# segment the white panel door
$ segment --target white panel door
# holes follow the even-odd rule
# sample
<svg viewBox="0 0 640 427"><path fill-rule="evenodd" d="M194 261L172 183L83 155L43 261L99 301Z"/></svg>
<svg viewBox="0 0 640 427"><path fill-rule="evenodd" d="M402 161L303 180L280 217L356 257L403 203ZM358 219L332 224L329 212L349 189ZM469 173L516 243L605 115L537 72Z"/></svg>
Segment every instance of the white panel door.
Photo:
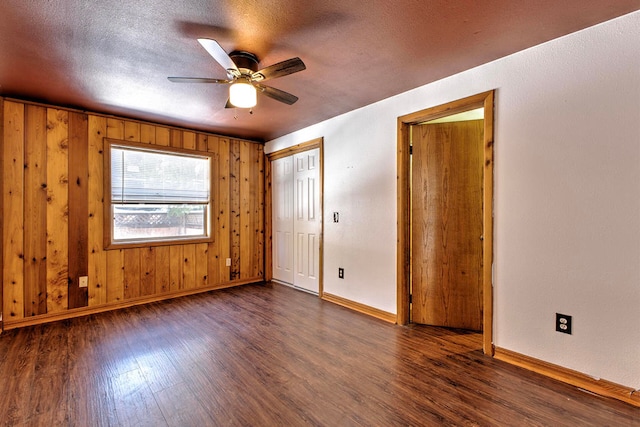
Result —
<svg viewBox="0 0 640 427"><path fill-rule="evenodd" d="M319 250L321 227L319 172L319 149L314 149L294 155L294 223L293 227L294 233L294 286L317 293L319 292Z"/></svg>
<svg viewBox="0 0 640 427"><path fill-rule="evenodd" d="M319 252L322 224L320 204L320 149L314 149L272 161L273 256L273 278L277 280L314 293L319 293Z"/></svg>
<svg viewBox="0 0 640 427"><path fill-rule="evenodd" d="M272 173L273 238L272 248L273 254L273 278L277 280L291 284L294 282L294 267L293 228L294 224L293 217L294 210L293 185L293 158L291 156L275 160L271 163L273 174Z"/></svg>

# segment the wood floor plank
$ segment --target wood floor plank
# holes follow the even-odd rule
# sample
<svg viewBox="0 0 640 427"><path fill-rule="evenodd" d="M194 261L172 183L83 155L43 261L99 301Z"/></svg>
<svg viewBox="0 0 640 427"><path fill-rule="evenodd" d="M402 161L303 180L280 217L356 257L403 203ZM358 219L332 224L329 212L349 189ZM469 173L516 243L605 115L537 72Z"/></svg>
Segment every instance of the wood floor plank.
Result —
<svg viewBox="0 0 640 427"><path fill-rule="evenodd" d="M574 387L483 355L481 335L462 331L422 326L396 326L318 299L313 296L277 284L243 286L38 326L9 331L0 335L0 419L3 425L127 426L132 425L174 426L256 426L289 425L348 426L357 425L468 426L640 426L640 410L628 404L584 393Z"/></svg>
<svg viewBox="0 0 640 427"><path fill-rule="evenodd" d="M57 408L66 406L68 397L68 346L59 346L58 342L67 342L67 335L65 330L61 328L51 329L41 327L37 329L40 336L34 364L34 379L31 385L32 389L29 406L34 417L51 420L50 425L56 425L65 418L56 416Z"/></svg>
<svg viewBox="0 0 640 427"><path fill-rule="evenodd" d="M0 341L3 352L2 362L0 393L3 397L0 401L0 419L6 426L23 425L31 415L31 410L29 406L32 390L31 385L35 376L34 368L39 338L36 328L29 328L29 331L12 331L2 334Z"/></svg>
<svg viewBox="0 0 640 427"><path fill-rule="evenodd" d="M109 342L110 338L110 331L106 328L104 320L107 316L90 316L85 318L82 327L76 327L83 330L69 335L68 339L69 353L69 396L67 404L67 413L73 415L69 425L78 427L90 425L101 426L113 426L118 424L115 412L115 404L109 378L111 374L105 367L100 341Z"/></svg>
<svg viewBox="0 0 640 427"><path fill-rule="evenodd" d="M154 427L167 425L163 415L153 395L148 386L140 369L137 369L125 372L112 379L111 383L113 388L115 404L115 409L118 419L119 425L126 426L145 426Z"/></svg>
<svg viewBox="0 0 640 427"><path fill-rule="evenodd" d="M195 395L192 392L186 384L182 382L156 392L155 395L166 421L169 426L181 427L194 426L192 427L213 425L214 421ZM174 397L180 396L179 400Z"/></svg>

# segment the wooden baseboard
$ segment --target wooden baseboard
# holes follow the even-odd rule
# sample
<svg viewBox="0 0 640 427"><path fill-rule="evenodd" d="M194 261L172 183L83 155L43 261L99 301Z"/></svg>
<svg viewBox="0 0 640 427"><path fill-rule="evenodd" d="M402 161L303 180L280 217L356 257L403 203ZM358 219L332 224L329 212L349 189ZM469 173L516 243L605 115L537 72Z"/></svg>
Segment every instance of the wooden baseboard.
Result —
<svg viewBox="0 0 640 427"><path fill-rule="evenodd" d="M396 323L398 317L394 314L381 310L356 302L325 292L322 295L322 299L368 315L392 323Z"/></svg>
<svg viewBox="0 0 640 427"><path fill-rule="evenodd" d="M520 367L524 368L572 385L584 390L603 396L615 399L640 407L640 390L636 390L602 379L597 379L582 373L537 359L508 350L496 347L495 352L495 358Z"/></svg>
<svg viewBox="0 0 640 427"><path fill-rule="evenodd" d="M8 330L23 327L36 325L94 314L155 302L222 289L249 284L263 282L262 278L254 278L242 281L236 281L219 284L201 288L180 291L132 299L114 304L107 304L98 306L70 309L63 312L52 313L13 320L5 320L3 326L4 330Z"/></svg>

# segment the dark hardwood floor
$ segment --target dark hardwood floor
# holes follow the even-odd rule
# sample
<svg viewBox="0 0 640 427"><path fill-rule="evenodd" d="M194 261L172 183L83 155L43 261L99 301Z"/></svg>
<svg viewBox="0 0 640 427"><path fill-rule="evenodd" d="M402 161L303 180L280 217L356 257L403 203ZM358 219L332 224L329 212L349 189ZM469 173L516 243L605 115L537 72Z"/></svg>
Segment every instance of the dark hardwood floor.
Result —
<svg viewBox="0 0 640 427"><path fill-rule="evenodd" d="M482 355L480 335L429 327L400 327L383 322L283 286L267 284L246 286L7 332L0 335L0 418L2 425L55 426L144 426L278 426L283 425L361 426L640 426L640 409L585 393L569 386Z"/></svg>

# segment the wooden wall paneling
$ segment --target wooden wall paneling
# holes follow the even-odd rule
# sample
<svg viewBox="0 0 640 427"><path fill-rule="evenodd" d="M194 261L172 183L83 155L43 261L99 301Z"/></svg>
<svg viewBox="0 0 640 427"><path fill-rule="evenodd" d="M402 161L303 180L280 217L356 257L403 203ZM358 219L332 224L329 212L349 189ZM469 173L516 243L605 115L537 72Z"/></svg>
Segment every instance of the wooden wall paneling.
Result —
<svg viewBox="0 0 640 427"><path fill-rule="evenodd" d="M79 277L88 275L88 219L89 215L88 198L88 119L86 114L71 112L69 116L69 179L68 196L69 214L68 219L69 223L68 248L69 277L68 286L68 307L73 308L88 306L88 287L79 288Z"/></svg>
<svg viewBox="0 0 640 427"><path fill-rule="evenodd" d="M106 272L107 290L106 295L107 299L107 303L117 303L124 300L124 249L118 249L116 250L112 250L106 251L106 263L107 267Z"/></svg>
<svg viewBox="0 0 640 427"><path fill-rule="evenodd" d="M24 221L24 201L23 197L24 173L24 129L25 113L23 104L5 101L3 116L3 144L2 148L3 166L2 177L3 185L3 240L2 244L3 256L3 321L19 319L24 317Z"/></svg>
<svg viewBox="0 0 640 427"><path fill-rule="evenodd" d="M125 249L125 289L124 293L125 299L135 298L148 295L146 292L155 290L155 282L154 278L149 276L153 274L154 260L155 252L147 250L150 248L133 248L131 249ZM125 139L132 142L140 142L141 131L140 124L126 121L124 123Z"/></svg>
<svg viewBox="0 0 640 427"><path fill-rule="evenodd" d="M153 272L154 292L157 294L168 292L170 288L169 284L170 278L170 266L169 262L170 250L168 246L159 246L154 249L154 258L153 260L155 264ZM140 129L141 133L140 137L141 141L156 145L169 146L171 136L169 130L170 129L143 124ZM143 265L147 265L144 274L147 275L147 271L152 267L148 263L152 260L146 259ZM152 285L149 283L143 286L143 293L147 291L147 286Z"/></svg>
<svg viewBox="0 0 640 427"><path fill-rule="evenodd" d="M175 245L173 246L169 246L170 250L170 255L169 259L170 265L170 270L169 272L170 276L169 287L170 291L176 291L180 290L184 288L183 281L183 263L184 265L183 246L181 245Z"/></svg>
<svg viewBox="0 0 640 427"><path fill-rule="evenodd" d="M195 249L195 244L187 244L183 246L183 289L192 289L196 287Z"/></svg>
<svg viewBox="0 0 640 427"><path fill-rule="evenodd" d="M182 148L182 145L183 131L178 129L171 129L170 132L170 143L171 147L178 148Z"/></svg>
<svg viewBox="0 0 640 427"><path fill-rule="evenodd" d="M124 121L124 130L125 140L133 142L140 142L141 136L141 127L140 123L128 121Z"/></svg>
<svg viewBox="0 0 640 427"><path fill-rule="evenodd" d="M144 270L145 278L145 282L142 287L142 295L150 295L169 291L169 248L165 246L159 246L143 255L142 262L142 266ZM140 142L156 145L157 141L157 127L149 124L141 124L140 129ZM147 274L147 270L153 272L151 281L151 273Z"/></svg>
<svg viewBox="0 0 640 427"><path fill-rule="evenodd" d="M170 133L170 129L163 127L156 127L155 139L155 143L156 145L165 146L169 146L171 137Z"/></svg>
<svg viewBox="0 0 640 427"><path fill-rule="evenodd" d="M127 300L141 296L141 258L140 254L143 249L139 248L132 248L130 249L124 249L124 299Z"/></svg>
<svg viewBox="0 0 640 427"><path fill-rule="evenodd" d="M229 174L230 184L230 229L231 233L230 238L230 251L231 263L230 278L232 281L240 278L240 236L241 230L240 217L241 213L240 182L240 141L236 140L231 140L230 145L230 155L229 164L230 170Z"/></svg>
<svg viewBox="0 0 640 427"><path fill-rule="evenodd" d="M218 163L219 171L217 175L219 184L218 188L219 192L218 197L219 201L217 205L218 211L218 227L217 231L219 255L219 283L225 283L231 280L231 268L226 265L226 259L231 257L231 230L230 185L230 140L226 138L219 138L219 159Z"/></svg>
<svg viewBox="0 0 640 427"><path fill-rule="evenodd" d="M140 142L141 128L140 123L136 122L128 121L124 121L124 129L125 135L124 139L128 141Z"/></svg>
<svg viewBox="0 0 640 427"><path fill-rule="evenodd" d="M196 140L196 134L193 132L184 131L182 134L182 148L186 149L195 150L196 150L197 141Z"/></svg>
<svg viewBox="0 0 640 427"><path fill-rule="evenodd" d="M251 169L253 166L253 149L254 144L248 142L242 141L240 147L239 194L239 236L239 279L246 279L253 276L252 262L255 251L255 243L258 237L254 231L254 220L253 201L257 195L255 192L257 189L251 180L252 176Z"/></svg>
<svg viewBox="0 0 640 427"><path fill-rule="evenodd" d="M264 146L259 144L254 144L254 158L251 183L257 187L256 196L253 201L254 205L254 222L255 234L254 238L256 247L253 256L253 273L252 277L264 277L264 257L265 239L264 226L265 220L264 213L265 205L264 207L265 194L264 167L265 161L264 150Z"/></svg>
<svg viewBox="0 0 640 427"><path fill-rule="evenodd" d="M212 136L206 136L207 151L212 155L212 160L211 179L212 183L211 190L211 198L212 202L211 207L211 235L213 241L208 244L208 285L216 285L221 282L220 273L220 249L219 245L220 241L219 215L220 211L220 202L219 198L221 181L220 177L219 138ZM198 138L199 148L201 148L200 143L203 138Z"/></svg>
<svg viewBox="0 0 640 427"><path fill-rule="evenodd" d="M103 140L107 133L107 118L91 115L88 118L88 169L89 173L88 192L88 277L88 305L93 306L106 304L108 300L107 295L107 253L103 250L104 242L104 222L103 199L104 195L103 152L104 147Z"/></svg>
<svg viewBox="0 0 640 427"><path fill-rule="evenodd" d="M60 315L69 308L119 306L127 300L187 290L194 290L257 277L262 273L263 242L263 152L260 144L121 119L20 102L3 102L0 109L2 153L0 161L2 202L0 238L3 242L0 270L3 274L4 318L9 321L47 314ZM212 153L212 196L211 243L202 243L104 250L104 221L110 219L104 211L104 137ZM79 276L89 276L89 288L79 288ZM233 268L225 266L227 258L232 259Z"/></svg>
<svg viewBox="0 0 640 427"><path fill-rule="evenodd" d="M69 225L68 220L68 177L69 111L50 108L47 111L47 256L47 313L53 313L63 311L68 308L69 251L68 232Z"/></svg>
<svg viewBox="0 0 640 427"><path fill-rule="evenodd" d="M119 139L123 140L125 137L125 124L123 120L114 118L107 118L107 138Z"/></svg>
<svg viewBox="0 0 640 427"><path fill-rule="evenodd" d="M155 293L158 294L169 292L170 288L170 246L159 246L155 248Z"/></svg>
<svg viewBox="0 0 640 427"><path fill-rule="evenodd" d="M150 124L140 124L140 142L144 143L155 144L156 142L156 127Z"/></svg>
<svg viewBox="0 0 640 427"><path fill-rule="evenodd" d="M208 255L210 243L196 244L196 271L197 287L205 287L209 286L209 267L208 269L209 259ZM199 134L194 134L194 149L200 152L208 152L208 139L207 135L197 133ZM213 174L209 176L212 183L214 182ZM215 185L211 185L212 188Z"/></svg>
<svg viewBox="0 0 640 427"><path fill-rule="evenodd" d="M127 254L122 250L114 251L110 249L107 253L107 273L108 287L107 296L109 302L122 301L125 299L125 270L124 259ZM110 138L123 140L125 136L125 124L123 120L112 118L107 118L107 137ZM111 218L104 218L105 221L109 221Z"/></svg>
<svg viewBox="0 0 640 427"><path fill-rule="evenodd" d="M155 260L152 258L156 255L151 248L134 248L130 249L125 249L124 254L125 259L124 266L124 300L135 298L152 294L155 290L155 278L153 277L155 265ZM139 123L125 121L124 126L125 136L126 140L133 142L140 142L140 135L141 129Z"/></svg>
<svg viewBox="0 0 640 427"><path fill-rule="evenodd" d="M208 243L201 243L199 244L195 244L195 287L199 288L208 287Z"/></svg>
<svg viewBox="0 0 640 427"><path fill-rule="evenodd" d="M205 134L198 133L196 137L196 150L198 151L205 152L209 151L209 136ZM215 139L215 136L210 138Z"/></svg>
<svg viewBox="0 0 640 427"><path fill-rule="evenodd" d="M140 249L140 296L144 296L153 295L156 291L156 282L155 278L156 272L156 264L155 260L156 256L156 247L145 247Z"/></svg>
<svg viewBox="0 0 640 427"><path fill-rule="evenodd" d="M24 234L24 308L25 316L33 316L47 313L46 247L47 237L46 229L47 177L46 163L47 149L46 138L47 114L45 106L25 105L25 133L24 144L25 156L24 179L24 221L25 225Z"/></svg>
<svg viewBox="0 0 640 427"><path fill-rule="evenodd" d="M148 274L153 274L147 269L155 267L155 263L150 259L152 254L147 253L149 248L133 248L124 250L124 299L126 300L139 297L145 295L143 288L150 288ZM140 142L140 124L124 121L125 140L135 142ZM155 289L155 282L151 282L151 289ZM148 264L153 262L153 266Z"/></svg>

